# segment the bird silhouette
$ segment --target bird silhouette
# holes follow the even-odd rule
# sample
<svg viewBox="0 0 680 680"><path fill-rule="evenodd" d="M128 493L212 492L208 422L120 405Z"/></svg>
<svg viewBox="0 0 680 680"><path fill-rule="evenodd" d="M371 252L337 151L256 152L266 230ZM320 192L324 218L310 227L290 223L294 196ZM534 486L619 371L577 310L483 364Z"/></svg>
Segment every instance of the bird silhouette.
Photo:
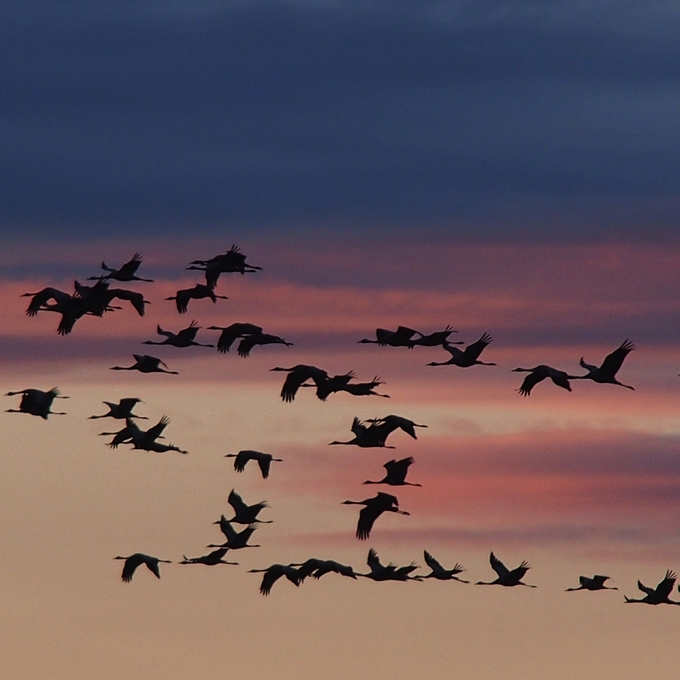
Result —
<svg viewBox="0 0 680 680"><path fill-rule="evenodd" d="M457 577L457 574L461 573L466 570L458 563L451 569L445 569L428 551L424 551L424 557L426 564L430 567L431 572L421 578L433 578L439 580L456 580L463 583L468 583L470 582Z"/></svg>
<svg viewBox="0 0 680 680"><path fill-rule="evenodd" d="M220 353L227 353L236 339L245 337L263 332L262 327L249 323L234 323L227 327L213 326L209 326L206 330L217 330L222 331L217 343L217 348Z"/></svg>
<svg viewBox="0 0 680 680"><path fill-rule="evenodd" d="M259 332L244 336L238 346L237 352L239 356L245 358L249 356L250 352L254 347L259 345L261 346L271 344L282 344L286 346L292 346L293 344L278 336Z"/></svg>
<svg viewBox="0 0 680 680"><path fill-rule="evenodd" d="M160 453L175 451L184 454L189 453L172 444L164 444L158 441L170 421L167 416L163 416L156 424L147 430L143 430L139 428L131 429L128 442L132 444L134 449Z"/></svg>
<svg viewBox="0 0 680 680"><path fill-rule="evenodd" d="M171 561L166 560L140 553L136 553L129 556L118 556L113 559L120 560L125 560L121 577L124 582L130 582L136 570L140 565L145 564L150 571L158 578L160 579L159 563L171 563Z"/></svg>
<svg viewBox="0 0 680 680"><path fill-rule="evenodd" d="M259 266L251 265L246 262L246 255L242 254L236 245L234 245L224 254L218 255L207 260L193 260L187 270L197 270L205 272L206 281L208 286L215 287L221 273L253 273L262 269Z"/></svg>
<svg viewBox="0 0 680 680"><path fill-rule="evenodd" d="M257 522L262 523L271 523L271 520L262 520L258 519L259 513L265 508L269 507L266 501L261 502L251 505L247 505L239 494L232 489L228 497L228 502L234 510L234 515L231 519L227 520L232 523L243 524L252 524Z"/></svg>
<svg viewBox="0 0 680 680"><path fill-rule="evenodd" d="M165 340L157 342L149 340L143 342L142 344L155 345L168 345L180 348L184 348L192 346L215 347L213 344L205 344L194 341L197 333L201 328L194 319L189 326L175 333L165 330L159 325L157 325L157 334L165 336Z"/></svg>
<svg viewBox="0 0 680 680"><path fill-rule="evenodd" d="M459 332L448 326L442 331L437 331L430 334L424 335L421 332L421 337L410 341L410 347L420 346L429 347L433 347L447 344L452 345L465 344L462 342L449 342L449 334Z"/></svg>
<svg viewBox="0 0 680 680"><path fill-rule="evenodd" d="M254 544L248 544L248 541L257 528L255 524L251 524L244 529L238 532L232 527L229 521L222 515L220 519L213 524L218 524L227 541L223 544L219 545L211 544L206 547L224 548L228 548L232 550L240 549L250 547L261 547L260 545Z"/></svg>
<svg viewBox="0 0 680 680"><path fill-rule="evenodd" d="M283 463L283 459L274 458L272 454L251 450L242 450L235 454L225 454L225 457L235 458L234 465L235 472L243 472L247 463L252 460L257 461L259 467L263 478L267 479L269 475L271 461Z"/></svg>
<svg viewBox="0 0 680 680"><path fill-rule="evenodd" d="M118 269L108 267L105 262L101 262L101 268L108 272L104 275L100 276L89 277L89 280L102 280L113 279L124 282L131 281L153 282L152 279L141 278L135 275L143 260L142 256L138 253L135 253L132 258Z"/></svg>
<svg viewBox="0 0 680 680"><path fill-rule="evenodd" d="M128 417L126 420L126 425L121 430L114 432L102 432L98 434L101 436L112 436L115 438L109 442L108 446L113 449L118 448L119 445L123 443L130 442L135 434L143 432L142 431L132 418Z"/></svg>
<svg viewBox="0 0 680 680"><path fill-rule="evenodd" d="M310 575L317 580L329 573L336 573L351 578L356 579L357 575L351 566L342 564L333 560L326 560L315 558L310 558L303 563L290 565L298 567L298 575L301 582Z"/></svg>
<svg viewBox="0 0 680 680"><path fill-rule="evenodd" d="M399 486L408 485L421 487L422 485L418 483L413 483L405 481L408 470L414 461L413 456L399 460L392 459L383 465L386 470L386 475L382 480L376 481L372 481L368 480L363 482L363 484L385 484L393 486Z"/></svg>
<svg viewBox="0 0 680 680"><path fill-rule="evenodd" d="M508 570L506 566L491 552L490 555L490 562L492 569L497 573L498 578L491 582L477 582L477 585L493 585L495 584L510 587L519 585L534 588L537 586L524 583L521 580L531 567L525 560L519 566L512 570Z"/></svg>
<svg viewBox="0 0 680 680"><path fill-rule="evenodd" d="M571 376L572 379L588 379L598 383L618 385L629 389L634 390L633 386L623 384L616 379L615 376L629 352L635 349L635 345L626 339L618 348L606 356L600 368L586 363L582 357L579 365L589 371L585 376Z"/></svg>
<svg viewBox="0 0 680 680"><path fill-rule="evenodd" d="M356 377L353 371L344 374L327 377L322 380L320 379L316 385L303 384L302 387L312 387L316 386L316 395L320 400L325 401L331 394L339 392L346 392L354 396L376 396L389 398L389 395L376 393L374 388L384 383L377 375L371 382L357 383L350 382Z"/></svg>
<svg viewBox="0 0 680 680"><path fill-rule="evenodd" d="M519 368L513 369L513 372L524 372L529 373L518 390L518 393L524 396L529 396L534 386L549 377L554 384L571 392L572 391L569 380L575 377L571 376L565 372L546 365L539 365L532 368Z"/></svg>
<svg viewBox="0 0 680 680"><path fill-rule="evenodd" d="M595 591L600 590L618 590L618 588L606 586L605 583L611 577L600 575L594 575L593 577L579 576L579 580L580 584L579 587L567 588L565 592L583 590Z"/></svg>
<svg viewBox="0 0 680 680"><path fill-rule="evenodd" d="M393 564L383 565L380 561L377 553L374 549L370 549L368 555L367 561L370 571L366 574L359 573L357 575L380 582L393 580L397 581L418 580L422 580L421 576L411 576L411 573L419 567L414 563L401 567L397 567Z"/></svg>
<svg viewBox="0 0 680 680"><path fill-rule="evenodd" d="M140 416L132 413L133 408L135 407L137 403L142 403L142 400L138 398L124 398L115 403L106 401L102 402L109 407L109 411L106 414L90 416L89 419L96 419L110 417L116 419L125 419L129 418L148 419L146 416Z"/></svg>
<svg viewBox="0 0 680 680"><path fill-rule="evenodd" d="M170 371L165 363L159 358L148 355L142 355L132 354L136 361L132 366L126 367L114 366L109 370L136 370L142 373L159 373L178 374L178 371ZM166 370L160 367L165 367Z"/></svg>
<svg viewBox="0 0 680 680"><path fill-rule="evenodd" d="M417 439L415 427L427 427L427 425L421 425L401 416L394 415L390 415L382 418L370 419L364 422L370 422L369 427L355 417L353 421L351 429L355 436L354 439L346 441L333 441L330 445L354 445L364 448L382 447L387 448L395 448L386 444L386 440L389 435L396 430L400 429L409 434L412 438Z"/></svg>
<svg viewBox="0 0 680 680"><path fill-rule="evenodd" d="M626 603L643 603L652 605L665 604L680 605L680 602L673 601L668 598L673 590L677 577L676 573L668 569L665 576L662 580L655 588L648 587L638 580L638 589L645 593L645 597L637 600L624 596Z"/></svg>
<svg viewBox="0 0 680 680"><path fill-rule="evenodd" d="M237 565L240 563L226 561L222 559L228 551L228 548L219 548L206 555L193 558L188 558L183 554L183 560L178 564L201 564L211 566L219 564Z"/></svg>
<svg viewBox="0 0 680 680"><path fill-rule="evenodd" d="M265 569L252 569L247 573L264 573L260 588L260 593L265 596L269 595L273 586L280 578L284 576L297 587L301 582L298 571L293 565L274 564Z"/></svg>
<svg viewBox="0 0 680 680"><path fill-rule="evenodd" d="M175 300L177 311L182 314L187 312L189 302L193 299L197 300L200 299L210 298L214 304L219 299L228 299L227 296L217 295L214 291L214 287L204 284L196 284L193 288L187 289L181 289L177 291L175 296L164 298L167 300Z"/></svg>
<svg viewBox="0 0 680 680"><path fill-rule="evenodd" d="M450 359L444 362L431 362L426 365L430 366L455 365L459 367L467 368L477 364L484 365L495 366L495 363L479 361L479 357L484 349L489 345L492 339L488 333L484 333L479 340L469 345L463 351L447 342L443 343L442 347L451 355Z"/></svg>
<svg viewBox="0 0 680 680"><path fill-rule="evenodd" d="M276 367L269 370L272 371L289 372L281 391L281 397L284 402L292 402L302 384L311 379L318 387L323 385L328 376L327 372L314 366L300 364L289 368Z"/></svg>
<svg viewBox="0 0 680 680"><path fill-rule="evenodd" d="M360 540L365 540L369 538L373 525L377 518L385 512L392 512L405 515L409 515L411 513L399 509L398 499L393 495L380 492L375 496L361 501L355 501L347 500L342 502L342 504L356 504L365 506L360 512L356 533L356 537Z"/></svg>
<svg viewBox="0 0 680 680"><path fill-rule="evenodd" d="M358 343L367 344L377 344L380 346L403 347L413 348L413 344L412 337L417 334L423 336L418 331L404 326L399 326L396 331L392 331L380 328L376 329L376 340L366 338L358 341Z"/></svg>
<svg viewBox="0 0 680 680"><path fill-rule="evenodd" d="M60 398L65 399L70 397L60 395L58 388L53 388L47 392L33 388L29 388L23 390L8 392L5 396L13 396L21 394L22 398L18 409L7 409L6 412L17 413L24 413L41 417L47 421L49 415L67 415L63 412L57 412L50 410L55 399Z"/></svg>

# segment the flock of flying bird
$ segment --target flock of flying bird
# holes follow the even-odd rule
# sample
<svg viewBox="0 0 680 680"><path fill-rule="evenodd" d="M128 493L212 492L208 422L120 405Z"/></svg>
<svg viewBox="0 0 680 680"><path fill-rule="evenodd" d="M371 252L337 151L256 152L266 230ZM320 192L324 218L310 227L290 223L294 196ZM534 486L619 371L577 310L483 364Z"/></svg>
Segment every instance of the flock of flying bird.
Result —
<svg viewBox="0 0 680 680"><path fill-rule="evenodd" d="M130 302L140 317L150 302L139 292L110 287L111 282L152 282L136 275L143 258L138 253L118 269L101 264L104 274L88 278L97 282L88 286L75 280L73 294L51 287L23 295L32 298L25 313L30 317L46 310L61 315L57 330L60 335L68 335L82 316L98 316L121 308L112 304L117 300ZM267 596L275 582L284 576L298 587L309 575L316 579L333 572L350 578L365 577L375 581L448 580L470 583L457 576L465 570L459 563L447 570L426 550L423 557L431 572L425 575L413 574L419 567L414 563L405 566L383 565L374 549L369 550L367 574L335 561L312 558L301 563L277 564L250 572L264 573L259 591ZM440 347L450 355L446 361L430 362L427 366L455 366L465 369L477 365L496 366L479 358L492 339L488 332L461 350L459 341L451 341L452 327L426 334L401 325L394 331L378 328L374 338L361 339L358 343L400 348ZM216 344L197 342L196 337L201 327L194 321L176 333L157 325L156 332L163 340L146 340L143 344L186 348L196 346L214 348L226 354L238 339L237 354L246 358L257 345L277 344L291 346L284 338L264 332L263 328L251 323L233 323L227 327L211 326L206 329L221 332ZM357 396L390 397L375 391L384 382L376 375L372 380L357 383L354 371L332 376L319 367L301 364L290 367L275 367L270 370L287 374L280 393L283 402L293 402L300 389L311 387L322 402L338 391ZM228 552L259 545L248 543L259 524L272 521L259 519L260 512L269 506L266 501L248 505L234 489L227 499L235 514L229 520L223 515L216 522L226 541L206 546L215 550L199 557L185 558L179 564L238 564L224 559ZM141 399L128 397L115 402L104 401L109 410L90 419L109 418L126 421L120 430L100 433L113 438L107 443L112 449L127 443L134 449L160 453L189 453L175 445L160 441L170 420L165 416L146 431L135 422L149 418L132 412ZM537 384L547 379L571 392L570 380L588 380L635 389L618 381L616 375L634 345L626 340L598 366L579 361L586 374L576 376L547 365L513 369L527 374L517 391L527 397ZM165 299L175 301L178 314L185 314L192 300L210 299L214 303L227 297L215 292L221 273L253 273L262 269L250 263L235 245L227 252L206 260L194 260L187 269L202 271L206 280ZM416 428L428 427L401 416L392 414L363 421L355 417L351 426L353 438L346 441L332 441L330 445L352 445L363 448L394 448L385 442L398 429L417 440ZM369 538L375 522L383 513L410 514L400 508L396 495L382 492L363 500L345 500L344 505L361 505L355 536L361 541ZM8 396L22 395L18 409L8 409L45 418L66 413L51 410L55 399L66 399L56 387L47 391L32 388L9 392ZM491 552L490 564L498 578L476 584L535 587L522 581L530 567L527 561L510 570ZM638 582L638 588L646 595L639 599L625 598L625 602L680 604L670 599L677 577L670 569L655 589ZM385 477L363 483L391 486L422 486L405 480L414 457L385 462ZM256 461L263 479L268 479L272 462L283 462L271 454L252 450L244 450L224 456L234 459L234 470L242 472L250 461ZM138 567L144 565L160 579L159 564L170 561L141 553L113 558L124 561L122 580L129 583ZM156 356L135 354L132 366L112 366L111 370L134 370L144 373L176 373ZM566 590L616 590L607 584L609 576L579 576L580 586ZM238 532L233 525L246 525Z"/></svg>

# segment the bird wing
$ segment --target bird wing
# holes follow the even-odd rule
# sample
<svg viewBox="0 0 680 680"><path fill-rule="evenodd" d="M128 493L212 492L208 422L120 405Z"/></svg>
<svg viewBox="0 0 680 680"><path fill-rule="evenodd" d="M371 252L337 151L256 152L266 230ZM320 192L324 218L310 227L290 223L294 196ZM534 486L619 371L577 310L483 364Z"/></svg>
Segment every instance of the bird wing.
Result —
<svg viewBox="0 0 680 680"><path fill-rule="evenodd" d="M426 563L432 570L434 572L444 571L444 569L440 563L427 551L424 551L424 558Z"/></svg>
<svg viewBox="0 0 680 680"><path fill-rule="evenodd" d="M179 313L182 314L187 312L189 302L192 298L192 293L193 289L184 289L182 290L178 290L176 294L176 307Z"/></svg>
<svg viewBox="0 0 680 680"><path fill-rule="evenodd" d="M124 278L134 275L142 262L142 258L139 253L135 253L131 259L123 265L120 268L117 272L118 275Z"/></svg>
<svg viewBox="0 0 680 680"><path fill-rule="evenodd" d="M371 570L372 573L376 573L380 571L384 568L380 561L376 551L372 547L369 551L367 559L367 564Z"/></svg>
<svg viewBox="0 0 680 680"><path fill-rule="evenodd" d="M530 568L529 564L523 561L522 564L509 572L510 576L517 581L521 580Z"/></svg>
<svg viewBox="0 0 680 680"><path fill-rule="evenodd" d="M490 563L493 570L497 573L500 578L507 578L511 573L503 563L491 552L490 555Z"/></svg>
<svg viewBox="0 0 680 680"><path fill-rule="evenodd" d="M613 377L618 371L629 352L635 349L635 345L626 339L618 348L608 355L606 357L601 365L600 370Z"/></svg>
<svg viewBox="0 0 680 680"><path fill-rule="evenodd" d="M266 596L270 594L272 588L276 581L285 574L283 565L273 565L264 573L260 588L260 593Z"/></svg>
<svg viewBox="0 0 680 680"><path fill-rule="evenodd" d="M313 366L299 365L289 372L282 388L281 395L282 399L286 402L292 402L299 388L306 380L311 379L319 387L327 379L328 375L326 371L317 368Z"/></svg>
<svg viewBox="0 0 680 680"><path fill-rule="evenodd" d="M144 562L145 556L138 553L132 555L125 560L121 577L124 582L130 582L138 566Z"/></svg>
<svg viewBox="0 0 680 680"><path fill-rule="evenodd" d="M383 466L386 470L389 478L394 481L401 481L403 482L408 472L408 469L414 461L413 457L409 457L401 460L392 460L384 464Z"/></svg>
<svg viewBox="0 0 680 680"><path fill-rule="evenodd" d="M237 516L249 509L249 506L246 505L239 494L233 490L232 490L229 495L227 500L234 510L234 511Z"/></svg>
<svg viewBox="0 0 680 680"><path fill-rule="evenodd" d="M242 339L238 346L237 351L238 355L245 358L248 357L252 348L258 344L260 344L259 340L261 336L257 334L253 334L247 336Z"/></svg>
<svg viewBox="0 0 680 680"><path fill-rule="evenodd" d="M671 593L675 584L677 578L676 574L672 570L668 570L664 578L657 586L655 590L656 594L666 599Z"/></svg>
<svg viewBox="0 0 680 680"><path fill-rule="evenodd" d="M546 378L548 374L541 372L537 371L533 371L527 375L518 390L519 394L525 396L529 396L530 393L534 386Z"/></svg>
<svg viewBox="0 0 680 680"><path fill-rule="evenodd" d="M262 454L256 458L263 478L267 479L269 475L271 462L271 456Z"/></svg>
<svg viewBox="0 0 680 680"><path fill-rule="evenodd" d="M189 341L194 340L200 327L195 320L192 320L191 324L187 327L179 331L176 335L177 339L184 341Z"/></svg>
<svg viewBox="0 0 680 680"><path fill-rule="evenodd" d="M369 538L371 530L376 519L383 511L371 505L365 507L360 511L359 516L356 533L356 537L360 540L365 540Z"/></svg>
<svg viewBox="0 0 680 680"><path fill-rule="evenodd" d="M648 595L652 595L655 594L655 589L652 588L644 585L640 580L638 580L637 585L639 590L640 590Z"/></svg>
<svg viewBox="0 0 680 680"><path fill-rule="evenodd" d="M159 421L158 423L147 430L145 432L146 437L154 440L158 438L162 433L169 423L170 421L168 417L164 415Z"/></svg>
<svg viewBox="0 0 680 680"><path fill-rule="evenodd" d="M114 298L129 301L135 309L140 317L145 315L145 306L146 302L142 294L137 292L123 289L110 289L109 292Z"/></svg>
<svg viewBox="0 0 680 680"><path fill-rule="evenodd" d="M161 578L159 567L159 561L156 559L147 557L144 562L149 570L159 579Z"/></svg>
<svg viewBox="0 0 680 680"><path fill-rule="evenodd" d="M483 351L492 340L491 336L488 333L484 333L479 340L467 346L463 352L464 355L472 360L477 360Z"/></svg>

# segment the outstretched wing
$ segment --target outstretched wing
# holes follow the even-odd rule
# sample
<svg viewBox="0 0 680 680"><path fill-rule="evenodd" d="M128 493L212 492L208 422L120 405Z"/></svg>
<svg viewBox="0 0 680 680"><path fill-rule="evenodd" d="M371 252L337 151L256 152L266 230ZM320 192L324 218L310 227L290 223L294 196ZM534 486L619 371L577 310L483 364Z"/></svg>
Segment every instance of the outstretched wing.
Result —
<svg viewBox="0 0 680 680"><path fill-rule="evenodd" d="M427 551L424 551L424 558L427 565L431 568L433 572L444 571L444 569L440 563Z"/></svg>
<svg viewBox="0 0 680 680"><path fill-rule="evenodd" d="M620 346L606 357L601 365L600 370L613 377L618 371L629 352L635 349L635 345L628 340L625 340Z"/></svg>
<svg viewBox="0 0 680 680"><path fill-rule="evenodd" d="M500 578L507 578L510 574L510 572L504 564L491 552L490 555L490 563L493 570L497 573Z"/></svg>
<svg viewBox="0 0 680 680"><path fill-rule="evenodd" d="M471 360L477 360L485 348L489 345L493 338L488 333L484 333L479 340L467 346L463 352L464 355Z"/></svg>

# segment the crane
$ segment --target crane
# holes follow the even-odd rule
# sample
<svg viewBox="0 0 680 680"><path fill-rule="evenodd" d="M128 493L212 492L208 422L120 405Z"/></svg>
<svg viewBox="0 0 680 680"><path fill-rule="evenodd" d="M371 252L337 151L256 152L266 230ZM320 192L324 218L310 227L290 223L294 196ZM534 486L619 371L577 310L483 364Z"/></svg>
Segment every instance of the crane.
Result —
<svg viewBox="0 0 680 680"><path fill-rule="evenodd" d="M477 582L477 585L491 585L495 584L510 587L521 585L527 587L534 588L537 586L524 583L521 580L531 567L525 560L519 566L510 571L491 551L490 556L490 563L493 570L497 573L498 577L493 582Z"/></svg>
<svg viewBox="0 0 680 680"><path fill-rule="evenodd" d="M363 484L385 484L393 486L399 486L408 485L421 487L422 485L418 483L413 483L405 481L408 470L414 461L414 457L408 457L400 460L393 459L382 465L386 470L386 475L382 480L376 481L372 481L368 480L363 482Z"/></svg>
<svg viewBox="0 0 680 680"><path fill-rule="evenodd" d="M234 465L235 472L243 472L247 463L252 460L257 461L259 467L263 478L267 479L269 475L270 467L271 462L283 462L283 459L274 458L272 454L251 450L242 450L235 454L225 454L225 457L235 458Z"/></svg>
<svg viewBox="0 0 680 680"><path fill-rule="evenodd" d="M569 375L565 372L546 365L539 365L532 368L516 368L511 372L524 372L529 373L524 380L517 392L523 396L529 396L534 386L545 379L550 378L554 384L568 391L572 391L569 381L575 377Z"/></svg>
<svg viewBox="0 0 680 680"><path fill-rule="evenodd" d="M16 391L8 392L5 396L13 396L21 394L22 398L18 409L7 409L6 412L19 413L24 413L41 417L47 421L49 415L67 415L63 412L57 412L50 410L55 399L59 398L63 399L70 398L60 394L56 387L46 392L38 389L32 388Z"/></svg>
<svg viewBox="0 0 680 680"><path fill-rule="evenodd" d="M116 419L125 419L129 418L148 419L146 416L140 416L132 413L133 408L135 407L137 403L143 403L141 399L137 398L123 398L117 403L102 401L109 407L109 411L106 414L90 416L89 419L96 419L110 417Z"/></svg>
<svg viewBox="0 0 680 680"><path fill-rule="evenodd" d="M621 383L615 377L623 362L628 354L635 349L635 345L626 339L618 348L606 356L600 367L586 363L582 357L579 362L581 367L589 371L585 376L572 376L572 379L588 379L598 383L618 385L634 391L632 386Z"/></svg>
<svg viewBox="0 0 680 680"><path fill-rule="evenodd" d="M166 300L175 300L177 311L182 314L187 312L189 302L193 299L197 300L200 299L210 298L214 304L219 299L228 299L228 296L217 295L214 291L214 287L206 284L197 284L189 289L181 289L177 291L175 296L167 297Z"/></svg>
<svg viewBox="0 0 680 680"><path fill-rule="evenodd" d="M404 515L409 515L409 512L400 510L398 500L394 495L378 492L377 496L361 501L346 500L341 504L356 504L365 506L360 512L356 532L356 537L360 540L365 540L369 538L373 525L377 518L385 512L392 512Z"/></svg>
<svg viewBox="0 0 680 680"><path fill-rule="evenodd" d="M497 364L490 362L483 362L478 359L484 349L490 344L492 338L488 333L484 333L477 341L469 345L462 351L448 342L443 343L442 347L451 355L450 359L444 362L431 362L426 365L431 366L454 365L465 368L475 365L485 365L494 366Z"/></svg>
<svg viewBox="0 0 680 680"><path fill-rule="evenodd" d="M141 553L135 553L129 556L117 556L113 559L120 560L125 560L121 577L124 582L130 582L136 570L140 565L145 564L150 571L160 580L159 563L171 563L171 561L162 559Z"/></svg>
<svg viewBox="0 0 680 680"><path fill-rule="evenodd" d="M469 582L458 577L457 574L461 573L465 570L461 564L457 563L455 565L452 569L445 569L428 551L424 551L424 557L426 564L430 567L431 572L423 577L421 578L433 578L439 580L456 580L463 583L469 583Z"/></svg>
<svg viewBox="0 0 680 680"><path fill-rule="evenodd" d="M665 604L680 605L680 602L670 600L669 597L673 590L678 575L669 568L664 577L655 588L648 587L638 580L638 589L645 593L645 597L635 600L624 595L625 603L643 603L652 605Z"/></svg>
<svg viewBox="0 0 680 680"><path fill-rule="evenodd" d="M136 363L129 367L114 366L109 370L136 370L142 373L159 373L178 374L178 371L170 371L165 363L159 358L149 355L143 355L133 354ZM166 368L164 370L161 366Z"/></svg>
<svg viewBox="0 0 680 680"><path fill-rule="evenodd" d="M157 342L149 340L143 342L142 344L155 345L168 345L180 348L184 348L192 346L215 347L213 344L205 344L194 341L197 333L201 328L194 319L189 326L182 329L176 333L165 330L159 325L157 325L157 334L165 336L165 340Z"/></svg>
<svg viewBox="0 0 680 680"><path fill-rule="evenodd" d="M594 575L593 577L579 576L579 580L580 584L579 587L567 588L565 592L583 590L595 591L600 590L618 590L618 588L606 586L605 582L611 578L603 575Z"/></svg>

